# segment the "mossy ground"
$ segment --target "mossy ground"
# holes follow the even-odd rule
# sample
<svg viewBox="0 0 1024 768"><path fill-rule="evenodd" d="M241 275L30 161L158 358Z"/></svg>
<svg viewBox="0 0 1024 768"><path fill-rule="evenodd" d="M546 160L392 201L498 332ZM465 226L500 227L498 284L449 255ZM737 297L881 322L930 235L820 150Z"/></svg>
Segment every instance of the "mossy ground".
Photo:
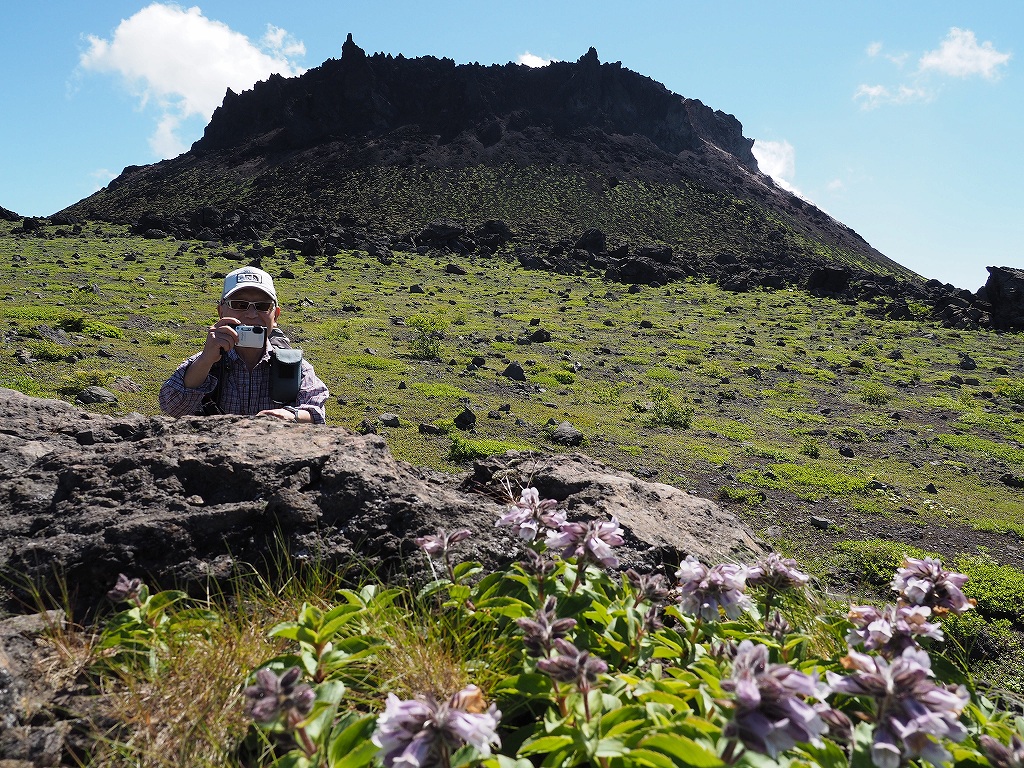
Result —
<svg viewBox="0 0 1024 768"><path fill-rule="evenodd" d="M636 291L598 276L566 276L522 269L509 253L485 258L399 252L387 266L364 252L341 252L334 267L281 250L261 264L275 276L289 269L296 277L278 280L283 326L330 387L329 421L352 429L386 411L400 416L398 428L379 427L397 458L455 473L467 468L454 460L503 446L566 450L549 441L549 422L569 421L587 436L581 450L622 469L731 504L767 539L808 554L829 542L866 538L909 540L950 557L986 546L1000 561L1022 566L1018 535L1024 533L1024 492L999 478L1024 475L1024 336L948 329L922 319L896 322L873 318L870 305L811 297L798 290L734 293L695 280ZM223 273L249 262L244 248L132 237L124 227L89 222L79 237L48 225L39 237L12 234L13 224L0 225L4 333L0 343L0 384L37 396L69 399L88 384L102 384L118 394L118 406L90 406L106 412L156 414L158 386L182 359L197 350L215 311ZM421 434L419 423L449 424L467 406L478 415L474 434ZM440 329L438 357L424 360L419 327ZM529 380L519 383L501 374L512 360L521 363ZM537 328L551 332L549 343L526 343ZM465 276L444 271L453 260L468 270ZM978 368L962 368L965 353Z"/></svg>

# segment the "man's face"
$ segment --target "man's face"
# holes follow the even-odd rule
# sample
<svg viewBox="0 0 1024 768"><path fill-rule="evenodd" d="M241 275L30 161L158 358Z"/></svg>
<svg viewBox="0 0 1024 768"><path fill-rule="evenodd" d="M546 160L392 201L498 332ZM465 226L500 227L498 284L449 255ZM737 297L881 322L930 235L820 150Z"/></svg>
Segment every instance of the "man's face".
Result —
<svg viewBox="0 0 1024 768"><path fill-rule="evenodd" d="M265 326L268 330L274 329L281 310L275 303L265 311L261 311L254 306L255 303L272 302L271 298L258 288L248 287L237 291L218 305L218 313L221 318L230 317L237 319L241 324ZM248 308L240 309L233 309L228 302L246 302Z"/></svg>

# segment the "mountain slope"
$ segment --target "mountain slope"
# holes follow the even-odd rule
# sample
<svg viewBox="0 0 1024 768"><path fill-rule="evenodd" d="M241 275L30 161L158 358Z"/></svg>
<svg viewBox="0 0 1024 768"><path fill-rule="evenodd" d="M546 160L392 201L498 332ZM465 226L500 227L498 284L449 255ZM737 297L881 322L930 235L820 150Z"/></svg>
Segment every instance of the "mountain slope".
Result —
<svg viewBox="0 0 1024 768"><path fill-rule="evenodd" d="M409 242L428 223L443 219L473 230L489 220L500 220L511 232L502 242L547 257L553 249L570 250L585 230L599 228L613 259L649 246L670 248L668 278L697 273L726 278L753 272L755 286L770 274L778 284L802 283L817 267L838 267L920 284L920 278L875 250L852 230L777 186L759 170L737 118L681 96L619 64L602 64L593 48L576 63L556 62L547 67L459 65L448 59L368 56L348 37L340 60L331 60L297 78L274 76L240 95L229 91L200 141L180 157L145 167L129 167L106 188L61 212L66 215L135 223L149 210L171 220L177 234L196 236L205 223L194 216L203 206L235 212L241 226L215 235L232 239L274 238L286 233L325 238L340 225L357 226L367 238L388 247ZM617 266L602 256L587 266L600 269Z"/></svg>

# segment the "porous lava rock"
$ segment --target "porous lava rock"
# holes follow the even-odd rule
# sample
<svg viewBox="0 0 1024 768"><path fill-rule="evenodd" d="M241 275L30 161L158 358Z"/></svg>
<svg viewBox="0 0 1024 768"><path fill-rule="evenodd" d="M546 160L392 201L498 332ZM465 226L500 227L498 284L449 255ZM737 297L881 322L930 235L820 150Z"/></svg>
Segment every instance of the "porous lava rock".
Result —
<svg viewBox="0 0 1024 768"><path fill-rule="evenodd" d="M571 519L617 515L628 539L620 554L622 566L646 570L675 563L688 553L712 563L755 553L761 546L738 519L714 504L665 485L644 482L580 454L547 457L515 451L478 463L468 478L437 473L395 460L381 436L355 434L342 427L308 425L301 427L271 419L238 417L112 417L84 411L62 401L36 399L0 388L0 409L8 416L0 427L0 584L34 584L45 593L60 594L57 579L63 579L77 616L91 612L121 572L159 586L203 590L211 580L230 578L243 562L272 576L283 547L297 562L315 560L333 568L347 568L357 561L383 579L426 576L426 562L412 539L440 528L471 528L475 536L459 545L459 557L501 568L519 555L518 542L495 524L512 490L531 483L566 507ZM6 596L6 610L13 611L26 596L13 587Z"/></svg>
<svg viewBox="0 0 1024 768"><path fill-rule="evenodd" d="M0 572L0 585L10 585L0 609L0 765L62 765L88 751L91 730L82 727L81 709L95 707L93 694L84 683L53 687L40 671L45 664L39 636L65 622L63 611L40 613L24 586L32 583L42 596L57 594L64 583L75 618L92 615L119 573L141 577L154 588L175 586L202 593L214 580L231 578L243 562L272 578L284 551L296 563L314 560L330 568L353 568L356 579L368 570L391 583L429 578L425 558L412 539L440 528L471 528L474 537L458 543L455 556L499 568L518 556L521 544L495 522L522 483L534 484L544 498L556 498L571 520L617 517L626 542L616 550L621 566L646 571L667 565L670 573L687 553L709 562L752 558L763 548L738 519L713 503L667 485L645 482L579 454L556 456L517 451L480 461L464 476L443 475L394 460L382 438L325 425L296 425L271 419L226 416L176 419L135 415L118 418L86 412L64 401L34 399L9 389L0 391Z"/></svg>

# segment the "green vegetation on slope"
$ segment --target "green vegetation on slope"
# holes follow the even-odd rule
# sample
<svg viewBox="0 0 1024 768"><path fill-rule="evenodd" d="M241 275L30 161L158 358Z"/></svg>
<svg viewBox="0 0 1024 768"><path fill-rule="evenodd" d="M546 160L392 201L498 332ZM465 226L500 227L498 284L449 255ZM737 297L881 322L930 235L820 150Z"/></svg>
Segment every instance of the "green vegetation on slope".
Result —
<svg viewBox="0 0 1024 768"><path fill-rule="evenodd" d="M1024 341L1020 336L946 329L924 321L889 322L867 315L872 306L815 298L794 290L731 293L695 280L635 292L595 276L566 276L522 269L511 253L461 258L440 254L397 253L389 265L360 251L339 253L333 266L281 248L262 265L276 275L288 269L295 279L280 278L284 327L331 388L330 422L358 429L364 420L376 425L397 458L456 472L473 456L513 446L560 452L549 427L566 420L585 434L581 450L622 469L730 503L768 540L809 553L826 541L874 537L915 541L946 556L975 553L979 542L1004 561L1021 565L1020 556L990 537L1004 531L1022 533L1021 444L1024 439ZM182 359L197 350L219 295L222 274L248 261L240 248L130 237L120 225L88 224L78 238L49 225L39 237L13 235L7 223L0 228L4 336L0 339L0 384L37 396L73 398L85 386L99 383L118 394L117 406L89 406L107 412L156 414L158 386ZM468 406L477 416L473 434L458 433L451 421ZM519 383L501 374L511 362L521 363L528 381ZM416 318L443 319L429 329L430 356ZM375 424L382 412L400 416L397 428ZM528 343L537 328L551 332L549 343ZM964 352L979 366L968 373L959 367ZM448 274L445 265L459 261L469 274Z"/></svg>

